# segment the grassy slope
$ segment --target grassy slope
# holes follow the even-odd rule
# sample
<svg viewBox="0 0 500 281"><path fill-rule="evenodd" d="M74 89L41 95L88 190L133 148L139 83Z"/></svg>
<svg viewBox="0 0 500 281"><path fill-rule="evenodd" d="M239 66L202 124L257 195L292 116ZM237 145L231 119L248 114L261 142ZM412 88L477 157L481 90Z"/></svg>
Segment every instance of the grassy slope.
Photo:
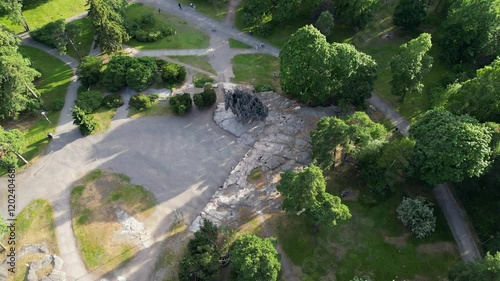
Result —
<svg viewBox="0 0 500 281"><path fill-rule="evenodd" d="M206 15L214 19L219 21L223 21L227 15L228 5L227 0L218 0L214 1L200 0L179 0L178 2L184 6L183 9L190 9L188 4L193 3L196 7L197 11Z"/></svg>
<svg viewBox="0 0 500 281"><path fill-rule="evenodd" d="M42 3L41 5L34 7L25 7L23 13L27 20L29 27L33 30L43 26L49 22L54 21L61 18L65 19L83 12L87 9L85 6L86 0L49 0L47 1L37 1ZM14 25L4 16L0 17L0 22L6 25L10 29L17 33L24 32L24 28L18 25Z"/></svg>
<svg viewBox="0 0 500 281"><path fill-rule="evenodd" d="M138 118L148 116L162 116L171 115L172 113L167 101L157 101L153 106L147 109L140 111L132 107L131 106L128 113L128 117L134 118Z"/></svg>
<svg viewBox="0 0 500 281"><path fill-rule="evenodd" d="M126 43L138 49L150 50L153 49L190 49L205 48L209 46L209 37L203 32L185 21L170 14L166 15L163 11L159 14L154 8L140 5L141 4L133 4L126 8L126 16L131 19L137 19L149 13L153 13L154 17L159 21L161 21L175 30L176 34L155 42L146 43L133 40Z"/></svg>
<svg viewBox="0 0 500 281"><path fill-rule="evenodd" d="M77 26L80 31L74 40L74 43L81 57L87 56L89 54L91 46L95 32L95 28L91 22L88 18L83 18L69 23L69 25ZM79 59L77 55L72 46L68 44L67 49L67 54L78 60Z"/></svg>
<svg viewBox="0 0 500 281"><path fill-rule="evenodd" d="M264 83L273 85L275 88L279 87L279 80L273 77L273 72L279 72L279 59L270 55L258 54L245 54L241 55L238 55L233 58L233 71L235 75L233 81L239 83L247 83L253 85Z"/></svg>

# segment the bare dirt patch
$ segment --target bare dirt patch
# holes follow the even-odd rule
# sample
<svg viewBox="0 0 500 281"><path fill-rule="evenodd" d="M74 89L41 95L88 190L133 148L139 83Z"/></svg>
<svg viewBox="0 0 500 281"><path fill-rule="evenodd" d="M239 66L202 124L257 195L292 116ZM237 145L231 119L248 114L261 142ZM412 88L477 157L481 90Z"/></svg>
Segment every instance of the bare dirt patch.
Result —
<svg viewBox="0 0 500 281"><path fill-rule="evenodd" d="M395 237L390 237L384 236L384 242L385 242L394 246L399 249L403 248L407 246L407 241L410 236L410 233L406 233L402 235Z"/></svg>
<svg viewBox="0 0 500 281"><path fill-rule="evenodd" d="M458 252L455 245L451 242L447 241L444 241L440 242L430 243L418 245L417 250L418 253L432 254L447 253L453 255L458 255Z"/></svg>

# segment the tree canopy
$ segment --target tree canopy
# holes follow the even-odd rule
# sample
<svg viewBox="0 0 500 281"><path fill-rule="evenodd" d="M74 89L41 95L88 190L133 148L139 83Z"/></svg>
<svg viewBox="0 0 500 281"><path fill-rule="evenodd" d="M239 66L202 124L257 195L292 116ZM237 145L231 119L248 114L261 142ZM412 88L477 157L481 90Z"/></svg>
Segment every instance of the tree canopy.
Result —
<svg viewBox="0 0 500 281"><path fill-rule="evenodd" d="M490 65L478 70L476 77L465 81L459 88L449 92L447 107L447 109L456 114L467 114L473 116L482 122L490 121L500 123L500 56Z"/></svg>
<svg viewBox="0 0 500 281"><path fill-rule="evenodd" d="M23 5L23 1L17 0L2 0L4 1L0 1L0 8L5 11L7 12L7 16L9 20L10 20L15 24L16 24L20 25L24 27L25 31L29 31L30 29L25 17L24 16L22 12Z"/></svg>
<svg viewBox="0 0 500 281"><path fill-rule="evenodd" d="M392 87L391 92L395 95L400 96L402 101L403 101L406 95L409 94L414 95L422 93L424 86L421 82L425 74L429 72L432 66L432 57L427 54L432 45L431 40L431 35L427 33L422 33L419 37L401 45L399 53L393 57L390 63L392 75L392 79L390 83Z"/></svg>
<svg viewBox="0 0 500 281"><path fill-rule="evenodd" d="M459 182L468 177L479 176L484 172L491 162L492 151L490 145L492 138L492 134L491 129L480 123L472 117L468 116L457 116L445 110L430 110L410 128L410 135L416 142L413 152L410 158L410 162L414 174L420 176L421 179L432 185L438 184L448 181Z"/></svg>
<svg viewBox="0 0 500 281"><path fill-rule="evenodd" d="M88 0L87 5L89 5L89 16L96 29L98 39L98 43L102 50L107 53L113 53L121 49L123 43L129 40L129 36L126 31L123 18L126 2L121 0L106 1L104 0Z"/></svg>
<svg viewBox="0 0 500 281"><path fill-rule="evenodd" d="M231 261L231 268L237 277L236 280L247 281L274 281L278 280L278 276L281 269L280 257L274 246L275 242L275 239L271 238L262 239L254 235L242 235L232 244Z"/></svg>
<svg viewBox="0 0 500 281"><path fill-rule="evenodd" d="M500 55L500 42L499 44L500 28L500 0L458 0L452 2L448 15L443 25L439 42L442 48L444 58L451 63L461 63L472 62L480 56L496 55Z"/></svg>
<svg viewBox="0 0 500 281"><path fill-rule="evenodd" d="M473 262L461 262L454 266L449 272L448 277L450 281L466 281L470 280L479 281L493 281L500 280L500 252L496 252L494 255L488 252L484 258L485 259L478 259Z"/></svg>
<svg viewBox="0 0 500 281"><path fill-rule="evenodd" d="M408 227L417 238L421 239L431 234L435 231L436 222L436 218L434 215L432 205L423 198L404 198L396 210L398 220L406 227Z"/></svg>
<svg viewBox="0 0 500 281"><path fill-rule="evenodd" d="M349 0L337 0L333 2L334 4L335 17L340 19L341 21L357 27L361 28L365 27L368 22L373 18L373 15L379 1L377 0L359 0L355 1Z"/></svg>
<svg viewBox="0 0 500 281"><path fill-rule="evenodd" d="M427 4L425 0L399 0L395 10L393 20L395 25L402 27L408 30L412 30L420 26L420 25L424 20L427 14Z"/></svg>
<svg viewBox="0 0 500 281"><path fill-rule="evenodd" d="M341 199L326 192L326 183L322 173L321 169L313 164L297 173L288 170L281 174L281 179L276 189L281 193L283 198L282 209L288 213L294 215L298 212L303 211L306 217L317 226L322 225L329 227L336 225L338 221L350 219L351 215L347 206L341 203Z"/></svg>
<svg viewBox="0 0 500 281"><path fill-rule="evenodd" d="M24 136L20 131L16 129L8 130L4 130L4 128L0 126L0 165L6 168L18 168L18 156L22 148L24 148Z"/></svg>
<svg viewBox="0 0 500 281"><path fill-rule="evenodd" d="M334 27L334 19L332 14L328 11L323 11L320 15L318 19L315 23L315 27L325 36L329 36Z"/></svg>
<svg viewBox="0 0 500 281"><path fill-rule="evenodd" d="M245 123L249 123L255 120L258 121L263 121L267 118L268 114L268 108L260 100L257 96L253 95L248 91L237 87L234 91L229 91L225 93L225 110L231 109L232 113L241 119Z"/></svg>

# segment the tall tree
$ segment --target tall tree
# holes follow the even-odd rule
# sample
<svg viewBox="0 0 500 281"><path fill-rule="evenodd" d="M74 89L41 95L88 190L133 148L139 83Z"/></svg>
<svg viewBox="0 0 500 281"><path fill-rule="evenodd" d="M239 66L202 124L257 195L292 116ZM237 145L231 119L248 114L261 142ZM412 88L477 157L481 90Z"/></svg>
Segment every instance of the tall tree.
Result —
<svg viewBox="0 0 500 281"><path fill-rule="evenodd" d="M281 179L276 189L283 195L282 209L288 213L294 215L298 212L302 213L315 225L315 229L321 225L329 227L336 225L338 221L349 219L351 215L347 206L341 203L341 199L326 192L326 183L322 173L321 169L313 164L300 172L296 173L288 170L281 174Z"/></svg>
<svg viewBox="0 0 500 281"><path fill-rule="evenodd" d="M2 127L0 125L0 166L7 168L17 168L18 159L22 160L26 164L28 164L27 160L21 156L20 152L24 147L24 136L19 130L15 129L7 131Z"/></svg>
<svg viewBox="0 0 500 281"><path fill-rule="evenodd" d="M86 87L97 84L101 80L102 76L102 68L103 64L100 58L95 56L88 56L83 58L82 62L78 65L76 73L80 82Z"/></svg>
<svg viewBox="0 0 500 281"><path fill-rule="evenodd" d="M96 28L99 45L104 52L109 53L114 53L122 48L122 44L130 39L123 24L124 20L123 19L125 4L124 6L121 0L114 1L94 0L88 0L87 5L89 5L89 16L91 20Z"/></svg>
<svg viewBox="0 0 500 281"><path fill-rule="evenodd" d="M424 86L421 82L423 78L430 70L432 66L432 57L427 54L432 45L431 40L431 35L427 33L422 33L419 37L401 45L399 54L395 55L391 60L390 64L392 75L392 79L390 83L392 87L391 92L393 94L401 97L401 101L403 101L407 94L413 95L422 93Z"/></svg>
<svg viewBox="0 0 500 281"><path fill-rule="evenodd" d="M467 114L473 116L482 122L492 121L495 122L500 123L500 56L490 65L478 70L476 77L466 81L456 90L450 90L448 98L447 109L456 114Z"/></svg>
<svg viewBox="0 0 500 281"><path fill-rule="evenodd" d="M359 0L355 1L349 0L338 0L334 2L334 11L336 12L335 17L348 24L350 24L359 28L363 28L373 17L376 8L380 0Z"/></svg>
<svg viewBox="0 0 500 281"><path fill-rule="evenodd" d="M425 0L399 0L395 10L393 20L395 25L402 27L408 30L412 30L420 26L420 25L424 20L427 14L427 10L428 6Z"/></svg>
<svg viewBox="0 0 500 281"><path fill-rule="evenodd" d="M335 162L338 147L342 147L346 153L355 153L371 142L378 140L385 140L387 136L387 131L382 125L374 122L363 112L355 112L353 115L349 115L342 119L335 117L325 117L319 120L316 130L311 131L312 153L313 163L319 166L323 169L329 169Z"/></svg>
<svg viewBox="0 0 500 281"><path fill-rule="evenodd" d="M468 116L457 116L445 110L430 110L409 129L410 137L414 139L416 143L410 158L410 163L414 174L419 176L423 180L432 185L442 183L447 181L460 182L466 178L476 176L480 176L484 172L491 162L492 151L490 145L492 138L492 134L491 129L480 123L472 117Z"/></svg>
<svg viewBox="0 0 500 281"><path fill-rule="evenodd" d="M9 19L15 24L16 24L20 25L24 27L25 31L29 31L30 29L25 17L24 16L22 12L23 2L22 0L2 0L4 1L0 1L0 8L1 8L6 11Z"/></svg>
<svg viewBox="0 0 500 281"><path fill-rule="evenodd" d="M233 250L231 254L231 267L237 279L235 280L248 281L274 281L278 280L279 273L281 268L280 257L274 246L275 242L275 239L271 238L262 239L254 235L243 235L234 242L232 246Z"/></svg>
<svg viewBox="0 0 500 281"><path fill-rule="evenodd" d="M334 27L334 19L332 14L328 11L323 11L320 15L318 19L315 23L315 27L325 36L329 36Z"/></svg>
<svg viewBox="0 0 500 281"><path fill-rule="evenodd" d="M464 281L468 280L481 281L495 281L500 280L500 251L493 254L488 252L484 258L485 259L478 259L472 262L461 262L454 266L449 272L448 277L450 281Z"/></svg>
<svg viewBox="0 0 500 281"><path fill-rule="evenodd" d="M453 2L442 29L439 43L442 47L444 58L451 63L464 63L474 61L478 56L493 55L500 55L500 45L499 47L500 32L500 0L458 0Z"/></svg>
<svg viewBox="0 0 500 281"><path fill-rule="evenodd" d="M41 101L34 90L33 80L40 75L36 70L30 67L30 61L22 56L18 50L18 45L20 41L7 31L0 30L0 101L0 119L4 119L15 118L20 112L28 110L29 111L37 109L41 106Z"/></svg>

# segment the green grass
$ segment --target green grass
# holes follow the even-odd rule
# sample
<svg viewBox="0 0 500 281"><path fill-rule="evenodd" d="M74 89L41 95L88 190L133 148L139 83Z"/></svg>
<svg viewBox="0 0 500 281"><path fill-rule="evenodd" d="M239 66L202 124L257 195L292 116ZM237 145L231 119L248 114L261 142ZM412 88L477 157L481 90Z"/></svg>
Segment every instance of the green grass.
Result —
<svg viewBox="0 0 500 281"><path fill-rule="evenodd" d="M84 18L72 22L67 25L78 26L79 32L74 39L74 43L78 52L82 58L89 54L95 32L95 28L91 22L88 18ZM69 43L67 46L67 54L74 58L78 60L79 58L77 54L73 48Z"/></svg>
<svg viewBox="0 0 500 281"><path fill-rule="evenodd" d="M48 23L62 18L65 19L83 12L88 8L85 5L87 0L50 0L38 6L34 7L24 7L23 15L26 17L28 24L31 30L39 28ZM3 15L0 19L0 23L5 24L10 29L17 33L25 32L23 26L14 25Z"/></svg>
<svg viewBox="0 0 500 281"><path fill-rule="evenodd" d="M159 14L156 9L138 4L132 4L126 8L126 17L132 19L138 19L147 14L153 13L155 19L164 23L175 30L176 34L164 38L155 42L139 42L135 40L130 40L127 44L138 49L148 50L159 49L192 49L207 48L209 45L209 37L203 31L183 20L173 15L162 12Z"/></svg>
<svg viewBox="0 0 500 281"><path fill-rule="evenodd" d="M42 75L36 82L36 87L44 102L45 107L50 108L53 102L60 99L65 99L67 89L71 81L72 73L71 69L61 61L40 50L31 47L21 46L20 51L24 56L30 58L33 67L37 69ZM41 154L48 144L47 133L54 132L60 116L60 111L48 111L47 117L53 123L51 124L40 116L35 117L29 116L24 116L17 123L15 127L19 129L24 133L25 141L25 149L21 151L21 155L29 161L35 158Z"/></svg>
<svg viewBox="0 0 500 281"><path fill-rule="evenodd" d="M190 9L189 4L192 3L196 6L196 11L206 15L218 21L224 21L227 14L228 6L228 0L217 0L213 1L199 0L179 0L178 2L182 4L184 9Z"/></svg>
<svg viewBox="0 0 500 281"><path fill-rule="evenodd" d="M147 109L140 111L132 107L129 108L128 117L134 118L138 118L148 116L167 116L172 114L172 112L166 101L157 101L153 106Z"/></svg>
<svg viewBox="0 0 500 281"><path fill-rule="evenodd" d="M171 56L170 58L196 67L206 71L213 74L216 74L215 70L212 67L209 62L209 58L206 56Z"/></svg>
<svg viewBox="0 0 500 281"><path fill-rule="evenodd" d="M115 190L110 196L109 201L123 201L126 205L131 206L137 206L137 211L141 212L153 208L156 204L155 200L153 195L143 187L139 185L124 185L128 182L123 182L123 186Z"/></svg>
<svg viewBox="0 0 500 281"><path fill-rule="evenodd" d="M98 127L97 128L92 134L101 134L107 132L107 131L116 112L116 108L111 108L101 107L91 114L94 118L97 123L98 123Z"/></svg>
<svg viewBox="0 0 500 281"><path fill-rule="evenodd" d="M99 169L94 169L85 176L85 183L88 183L96 180L102 177L103 173L103 170ZM74 188L78 190L81 189L82 189L82 193L84 188L80 187L82 186L78 186ZM81 194L81 192L79 191L74 191L76 192L75 195Z"/></svg>
<svg viewBox="0 0 500 281"><path fill-rule="evenodd" d="M402 248L384 242L384 237L397 237L402 235L406 232L397 220L395 210L406 193L403 187L387 197L379 197L368 191L362 182L351 169L342 173L334 175L335 180L329 180L328 191L338 195L345 186L360 190L360 196L358 201L344 202L349 208L352 215L351 219L340 223L332 229L320 228L319 234L313 235L312 225L305 221L303 217L291 216L284 216L277 225L278 240L293 263L301 267L307 277L303 280L320 280L321 276L335 273L337 280L348 280L357 275L368 275L374 280L403 280L414 279L416 274L430 280L440 280L437 276L445 277L449 266L460 260L460 256L447 253L420 253L416 251L418 245L440 241L448 241L453 243L453 239L446 223L437 206L435 210L438 215L438 219L436 232L422 241L410 237Z"/></svg>
<svg viewBox="0 0 500 281"><path fill-rule="evenodd" d="M233 71L235 75L233 81L239 83L247 83L252 85L261 84L268 84L273 85L276 90L279 86L279 80L273 77L273 72L279 72L279 59L270 55L262 54L242 54L234 57L232 61L233 63Z"/></svg>
<svg viewBox="0 0 500 281"><path fill-rule="evenodd" d="M229 44L230 48L239 49L251 49L252 47L240 41L230 38L229 39Z"/></svg>

